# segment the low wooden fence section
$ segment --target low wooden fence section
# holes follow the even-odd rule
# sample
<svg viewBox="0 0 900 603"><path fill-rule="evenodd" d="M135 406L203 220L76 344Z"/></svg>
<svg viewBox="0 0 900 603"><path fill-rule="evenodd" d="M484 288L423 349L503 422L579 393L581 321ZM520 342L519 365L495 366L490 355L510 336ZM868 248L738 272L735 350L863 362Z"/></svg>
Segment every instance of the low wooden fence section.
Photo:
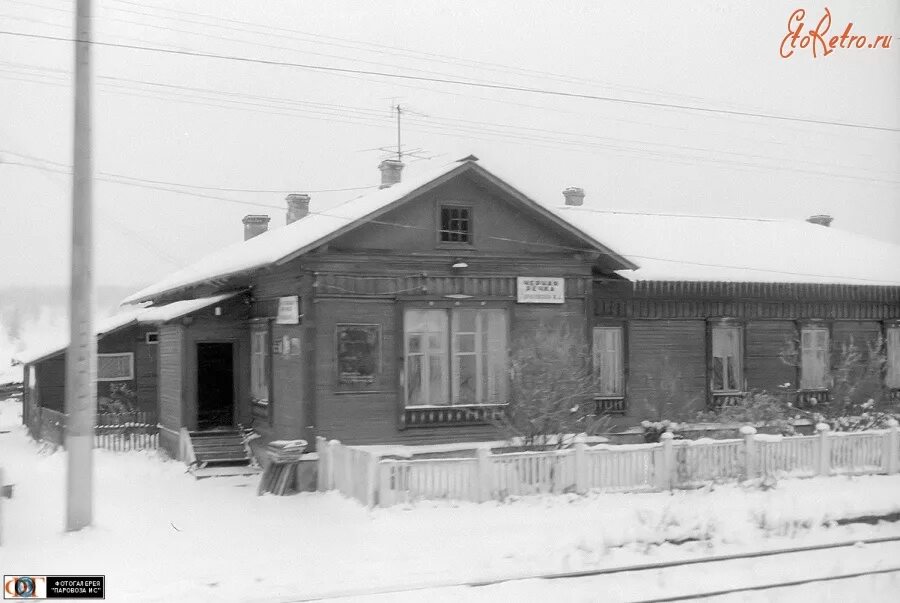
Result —
<svg viewBox="0 0 900 603"><path fill-rule="evenodd" d="M599 491L631 492L696 487L704 484L764 477L808 477L816 475L897 473L900 469L900 432L895 421L887 430L831 434L825 425L819 425L818 435L789 437L758 435L753 427L742 428L743 439L719 440L676 441L666 433L660 443L617 446L606 445L590 446L581 441L564 450L492 454L489 448L477 448L475 458L383 459L365 450L318 438L319 463L318 490L336 490L369 506L376 504L386 506L422 499L485 501L530 494Z"/></svg>
<svg viewBox="0 0 900 603"><path fill-rule="evenodd" d="M118 451L157 449L159 442L159 430L155 413L149 412L133 412L129 413L105 413L96 415L94 447ZM46 408L36 408L37 416L33 422L32 434L35 439L46 441L60 446L64 444L66 417L64 413Z"/></svg>

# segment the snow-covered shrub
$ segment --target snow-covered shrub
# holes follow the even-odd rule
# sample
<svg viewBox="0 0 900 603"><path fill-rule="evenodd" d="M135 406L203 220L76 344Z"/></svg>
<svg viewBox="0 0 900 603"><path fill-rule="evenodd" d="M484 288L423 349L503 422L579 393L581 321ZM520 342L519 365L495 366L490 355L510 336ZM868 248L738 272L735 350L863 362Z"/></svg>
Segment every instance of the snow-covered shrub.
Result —
<svg viewBox="0 0 900 603"><path fill-rule="evenodd" d="M643 438L646 443L658 443L662 435L667 432L673 433L674 439L682 439L682 435L679 433L682 427L679 423L667 420L653 422L645 420L640 424L644 431Z"/></svg>
<svg viewBox="0 0 900 603"><path fill-rule="evenodd" d="M493 421L506 439L519 439L525 448L564 448L570 446L576 434L594 435L606 430L610 422L608 416L591 414L590 409L596 387L589 348L581 343L564 324L554 325L542 325L522 338L510 360L511 382L509 403L506 413Z"/></svg>

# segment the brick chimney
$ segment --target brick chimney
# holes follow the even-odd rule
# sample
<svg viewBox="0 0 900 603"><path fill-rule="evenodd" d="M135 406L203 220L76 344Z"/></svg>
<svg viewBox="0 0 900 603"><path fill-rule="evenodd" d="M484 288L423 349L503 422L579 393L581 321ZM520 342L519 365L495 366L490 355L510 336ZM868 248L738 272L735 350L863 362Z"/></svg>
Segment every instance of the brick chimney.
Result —
<svg viewBox="0 0 900 603"><path fill-rule="evenodd" d="M381 172L381 183L379 187L381 189L390 187L394 184L401 182L401 175L404 165L401 161L394 159L386 159L381 162L378 167Z"/></svg>
<svg viewBox="0 0 900 603"><path fill-rule="evenodd" d="M585 194L583 189L578 187L568 187L563 192L566 206L582 206Z"/></svg>
<svg viewBox="0 0 900 603"><path fill-rule="evenodd" d="M302 193L293 193L286 196L287 205L286 224L290 224L305 217L309 214L310 195Z"/></svg>
<svg viewBox="0 0 900 603"><path fill-rule="evenodd" d="M833 220L832 216L824 214L814 215L809 217L806 221L810 223L817 224L822 226L829 227Z"/></svg>
<svg viewBox="0 0 900 603"><path fill-rule="evenodd" d="M242 220L244 227L244 240L246 241L267 231L270 218L268 215L246 215Z"/></svg>

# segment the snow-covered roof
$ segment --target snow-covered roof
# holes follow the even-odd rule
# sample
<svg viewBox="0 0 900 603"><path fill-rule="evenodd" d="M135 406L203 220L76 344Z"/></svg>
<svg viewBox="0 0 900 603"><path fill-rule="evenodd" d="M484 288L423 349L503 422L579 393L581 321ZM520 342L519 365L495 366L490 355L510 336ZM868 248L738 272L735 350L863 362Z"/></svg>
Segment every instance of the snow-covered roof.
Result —
<svg viewBox="0 0 900 603"><path fill-rule="evenodd" d="M296 255L338 234L358 221L387 207L413 192L459 169L465 163L454 162L437 169L428 171L394 185L356 198L322 212L311 213L300 220L281 228L270 230L248 240L239 242L219 250L143 289L123 300L125 304L150 300L159 295L198 283L223 278L249 270L273 264L286 257Z"/></svg>
<svg viewBox="0 0 900 603"><path fill-rule="evenodd" d="M223 281L229 277L292 260L328 241L467 170L474 170L607 255L612 265L623 267L619 274L631 280L668 280L819 283L871 285L900 285L900 246L804 221L667 214L658 215L596 210L588 207L553 208L532 200L480 165L473 156L416 175L387 188L380 189L321 212L312 212L302 219L215 252L124 299L124 304L150 301L201 283Z"/></svg>
<svg viewBox="0 0 900 603"><path fill-rule="evenodd" d="M637 270L619 270L619 274L630 280L814 283L900 286L900 246L839 229L797 220L766 219L712 216L656 215L598 210L582 206L557 208L556 212L639 266Z"/></svg>
<svg viewBox="0 0 900 603"><path fill-rule="evenodd" d="M476 163L478 158L472 156L420 173L399 183L356 198L322 212L312 212L304 218L284 227L268 231L248 240L239 242L212 253L192 265L177 271L123 300L125 304L149 301L171 292L205 282L215 281L255 269L290 260L319 246L353 228L366 220L372 220L406 200L431 189L466 170L476 171L564 228L569 230L593 246L605 251L622 266L628 266L628 262L589 236L575 224L560 218L545 206L534 201Z"/></svg>
<svg viewBox="0 0 900 603"><path fill-rule="evenodd" d="M95 321L94 327L98 338L106 334L117 331L135 324L160 324L192 313L233 297L240 292L231 292L213 296L189 300L179 301L161 306L144 307L140 306L127 307L115 315ZM15 356L14 360L23 364L30 364L61 352L69 346L69 336L61 334L59 338L38 347L26 350Z"/></svg>

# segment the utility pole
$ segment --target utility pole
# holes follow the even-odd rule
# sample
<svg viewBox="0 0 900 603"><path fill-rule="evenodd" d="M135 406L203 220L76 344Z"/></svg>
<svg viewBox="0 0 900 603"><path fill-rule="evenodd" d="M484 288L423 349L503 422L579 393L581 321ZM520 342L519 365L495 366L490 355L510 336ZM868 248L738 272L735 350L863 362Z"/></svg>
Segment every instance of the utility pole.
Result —
<svg viewBox="0 0 900 603"><path fill-rule="evenodd" d="M67 454L66 513L66 531L75 531L92 524L93 498L93 460L94 426L96 411L96 342L93 326L92 171L91 113L91 52L92 0L77 0L75 22L75 82L72 211L72 245L69 317L70 323L70 342L66 358L66 420L65 443Z"/></svg>

